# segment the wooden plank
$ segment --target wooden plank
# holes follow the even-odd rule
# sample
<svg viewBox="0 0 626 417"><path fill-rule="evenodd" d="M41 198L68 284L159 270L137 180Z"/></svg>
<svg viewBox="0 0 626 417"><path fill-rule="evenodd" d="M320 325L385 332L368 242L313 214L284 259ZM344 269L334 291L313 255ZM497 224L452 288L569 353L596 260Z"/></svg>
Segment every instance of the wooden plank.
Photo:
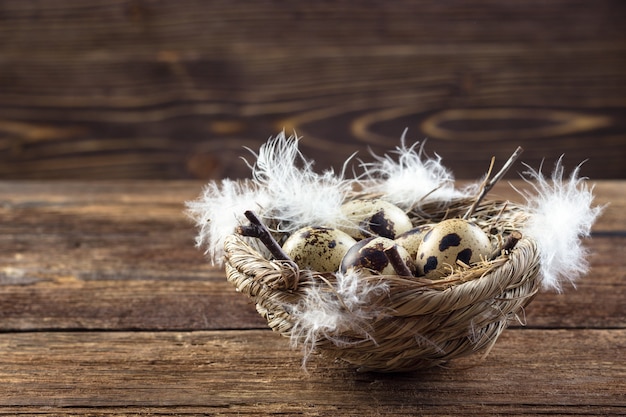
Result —
<svg viewBox="0 0 626 417"><path fill-rule="evenodd" d="M133 235L166 229L187 229L185 233L193 232L191 222L184 216L185 202L198 198L205 183L197 181L66 181L0 181L0 213L3 217L2 230L10 231L16 228L23 234L35 224L43 231L53 231L61 236L80 229L81 233L97 235L108 230L111 234L122 229ZM593 188L594 204L607 207L594 225L593 231L626 231L626 199L623 181L589 180L588 184ZM523 202L523 198L516 190L530 189L527 184L519 179L499 182L489 193L489 198ZM457 187L465 187L469 181L458 180ZM549 169L544 169L544 174L549 175Z"/></svg>
<svg viewBox="0 0 626 417"><path fill-rule="evenodd" d="M264 324L244 297L232 297L233 287L225 281L223 271L211 266L200 250L194 247L194 231L191 222L184 215L184 201L195 198L199 189L189 183L145 184L83 183L22 183L0 184L2 204L0 211L0 241L2 266L0 272L0 326L3 330L54 329L124 329L143 328L156 329L243 328L258 327Z"/></svg>
<svg viewBox="0 0 626 417"><path fill-rule="evenodd" d="M212 267L193 243L194 230L183 214L183 202L195 197L200 187L198 183L26 183L0 183L1 206L0 214L0 330L7 331L76 329L149 329L185 329L189 330L266 328L266 324L256 313L254 307L228 284L221 269ZM619 225L625 225L626 201L620 187L615 182L600 182L596 188L599 205L613 199L596 226L599 235L589 242L591 269L589 275L580 281L577 289L567 288L565 294L541 293L526 310L525 325L532 328L625 328L626 316L623 306L626 237ZM506 184L499 184L493 195L518 198Z"/></svg>
<svg viewBox="0 0 626 417"><path fill-rule="evenodd" d="M157 330L236 329L267 328L267 323L257 314L253 305L243 296L236 294L232 285L227 282L222 273L220 282L202 281L181 282L173 281L156 281L148 279L82 281L71 276L59 278L51 282L3 286L0 290L0 331L12 331L73 330L123 330L142 329Z"/></svg>
<svg viewBox="0 0 626 417"><path fill-rule="evenodd" d="M405 127L416 141L428 138L428 151L439 153L461 179L481 176L492 154L504 159L518 143L527 149L525 161L536 167L544 157L549 164L564 152L574 164L590 157L586 173L594 178L626 178L624 137L626 133L624 3L617 0L500 3L486 0L474 1L470 9L462 0L447 1L445 7L433 2L400 1L350 5L336 2L283 4L268 0L238 3L185 0L176 3L93 0L88 7L76 0L63 0L44 6L33 0L3 0L0 53L0 178L211 178L247 176L246 166L239 161L243 144L254 148L285 127L304 136L303 149L323 167L341 168L341 163L357 149L367 159L367 146L379 152L395 147Z"/></svg>
<svg viewBox="0 0 626 417"><path fill-rule="evenodd" d="M623 355L626 332L622 330L542 330L506 331L485 361L464 360L444 368L414 373L388 375L355 373L350 367L316 358L307 363L307 373L300 368L300 353L289 350L287 341L269 331L187 332L73 332L0 334L0 379L4 382L0 402L4 413L35 413L48 414L82 412L97 414L122 413L187 414L203 413L253 415L287 414L312 415L338 414L354 416L381 415L475 415L498 414L533 415L544 413L568 415L604 415L626 413L626 363Z"/></svg>
<svg viewBox="0 0 626 417"><path fill-rule="evenodd" d="M185 329L189 330L267 328L265 324L245 296L235 292L220 269L202 269L201 261L197 261L198 274L192 274L169 267L167 260L161 260L150 269L141 265L133 265L133 257L121 257L110 270L97 263L67 260L61 269L53 264L35 277L32 270L45 268L37 264L27 268L19 266L24 260L9 263L0 269L0 330L7 331L69 329L109 329L113 330L134 329ZM515 322L511 326L523 325L532 328L626 328L626 311L623 299L626 272L626 237L594 238L591 248L593 252L590 274L579 281L576 289L567 287L562 295L549 292L539 294L527 308L520 324ZM87 260L90 253L84 253ZM58 254L48 252L53 257Z"/></svg>

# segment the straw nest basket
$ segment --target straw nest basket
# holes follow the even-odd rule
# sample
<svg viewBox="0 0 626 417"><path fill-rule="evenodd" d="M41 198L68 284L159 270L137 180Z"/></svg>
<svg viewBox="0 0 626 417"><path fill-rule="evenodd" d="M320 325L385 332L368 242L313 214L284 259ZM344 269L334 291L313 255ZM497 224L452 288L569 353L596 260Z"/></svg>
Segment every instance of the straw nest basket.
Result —
<svg viewBox="0 0 626 417"><path fill-rule="evenodd" d="M503 251L496 257L465 270L455 272L443 279L434 281L422 278L373 275L362 277L363 284L384 282L388 289L373 296L366 303L375 313L366 325L366 331L352 329L342 330L336 334L320 336L314 343L314 350L326 357L341 359L363 370L386 372L417 370L443 364L453 359L481 352L486 355L509 322L523 316L523 309L532 299L539 289L539 256L535 243L523 236L511 251ZM309 286L327 286L329 293L335 293L336 275L298 269L283 261L269 260L236 234L227 236L225 243L226 275L228 279L238 290L253 301L259 314L265 318L272 329L290 338L295 324L290 306L298 305ZM504 236L520 229L528 218L522 206L503 201L485 200L473 211L472 220L487 232ZM434 201L409 212L414 225L440 221L446 218L462 217L474 201L468 197L445 202Z"/></svg>

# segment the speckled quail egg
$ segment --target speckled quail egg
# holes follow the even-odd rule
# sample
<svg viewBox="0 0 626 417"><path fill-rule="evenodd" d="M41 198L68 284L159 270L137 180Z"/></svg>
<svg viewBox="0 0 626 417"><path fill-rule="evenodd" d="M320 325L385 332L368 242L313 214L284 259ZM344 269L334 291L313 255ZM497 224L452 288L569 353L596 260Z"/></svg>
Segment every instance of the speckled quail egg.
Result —
<svg viewBox="0 0 626 417"><path fill-rule="evenodd" d="M407 251L392 240L384 237L375 236L360 240L348 250L341 262L339 270L344 273L357 269L368 269L376 273L387 275L395 275L396 271L390 263L384 251L389 248L395 246L401 258L411 270L413 264Z"/></svg>
<svg viewBox="0 0 626 417"><path fill-rule="evenodd" d="M435 225L431 224L425 224L413 228L408 231L403 233L399 235L394 239L397 244L407 250L413 261L415 262L420 245L426 233Z"/></svg>
<svg viewBox="0 0 626 417"><path fill-rule="evenodd" d="M324 227L304 227L291 234L282 246L283 251L302 269L307 269L319 272L336 272L345 254L357 241L342 231L337 229Z"/></svg>
<svg viewBox="0 0 626 417"><path fill-rule="evenodd" d="M441 222L432 227L425 235L418 251L417 262L418 274L430 279L440 279L449 274L451 267L456 267L457 259L465 264L470 265L481 260L481 256L485 257L489 255L492 249L491 241L486 233L475 224L462 219L449 219Z"/></svg>
<svg viewBox="0 0 626 417"><path fill-rule="evenodd" d="M401 209L393 204L381 199L356 199L344 203L341 210L347 220L347 224L341 225L339 228L350 235L357 240L373 236L379 236L393 239L398 235L411 229L412 225L411 221L407 214Z"/></svg>

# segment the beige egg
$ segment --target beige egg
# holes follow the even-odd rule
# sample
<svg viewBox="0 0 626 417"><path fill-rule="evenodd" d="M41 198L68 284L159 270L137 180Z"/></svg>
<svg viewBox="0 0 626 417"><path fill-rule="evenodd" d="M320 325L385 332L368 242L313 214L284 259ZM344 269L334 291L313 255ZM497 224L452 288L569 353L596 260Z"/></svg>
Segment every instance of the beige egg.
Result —
<svg viewBox="0 0 626 417"><path fill-rule="evenodd" d="M398 235L410 230L413 226L409 217L403 210L393 204L381 199L355 199L347 202L340 208L348 223L338 227L357 240L373 236L379 236L393 239Z"/></svg>
<svg viewBox="0 0 626 417"><path fill-rule="evenodd" d="M457 260L465 264L470 265L480 261L481 257L487 257L491 252L492 245L488 235L475 224L462 219L448 219L437 224L425 234L418 251L418 255L416 259L418 274L430 279L440 279L450 273L450 267L457 267Z"/></svg>
<svg viewBox="0 0 626 417"><path fill-rule="evenodd" d="M413 228L399 235L394 239L397 244L407 250L407 251L415 263L418 253L419 247L426 233L435 225L431 224L425 224Z"/></svg>
<svg viewBox="0 0 626 417"><path fill-rule="evenodd" d="M295 232L286 240L282 246L283 250L300 268L311 270L318 272L336 272L345 254L357 241L339 229L320 227L305 227Z"/></svg>
<svg viewBox="0 0 626 417"><path fill-rule="evenodd" d="M344 273L357 269L367 269L375 273L386 275L396 275L396 271L390 263L385 252L386 249L395 246L400 256L410 269L412 269L413 263L408 252L390 239L382 237L369 237L358 242L349 249L341 262L339 270Z"/></svg>

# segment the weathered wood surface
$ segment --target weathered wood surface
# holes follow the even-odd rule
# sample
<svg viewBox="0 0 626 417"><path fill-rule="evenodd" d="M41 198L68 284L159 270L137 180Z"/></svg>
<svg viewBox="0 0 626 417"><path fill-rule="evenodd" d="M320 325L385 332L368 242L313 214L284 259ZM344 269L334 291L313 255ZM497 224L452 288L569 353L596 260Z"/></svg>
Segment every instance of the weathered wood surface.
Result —
<svg viewBox="0 0 626 417"><path fill-rule="evenodd" d="M626 413L626 182L599 181L595 189L598 204L610 203L589 240L591 271L575 289L567 288L565 294L540 293L526 310L525 324L509 327L484 361L473 358L452 363L446 368L399 375L360 374L340 364L314 358L308 364L308 373L301 369L301 353L290 350L288 341L270 331L251 305L226 282L222 271L209 265L194 244L194 229L183 213L185 201L196 198L203 184L199 182L0 182L0 415L116 414L217 415L476 415L497 414L614 415ZM508 185L500 182L490 195L520 199Z"/></svg>
<svg viewBox="0 0 626 417"><path fill-rule="evenodd" d="M439 153L460 179L481 176L492 154L502 159L520 144L527 149L523 159L535 167L544 157L549 164L564 152L572 165L588 158L587 174L593 178L626 178L626 32L623 27L626 4L621 0L577 1L566 0L510 2L452 0L448 1L341 2L213 1L184 0L173 2L128 0L62 0L48 3L32 0L3 0L0 4L0 178L149 178L154 179L244 177L248 172L239 158L242 145L255 147L284 128L304 136L303 149L323 167L336 167L355 150L370 147L379 153L395 146L406 127L412 140L428 139L427 151Z"/></svg>
<svg viewBox="0 0 626 417"><path fill-rule="evenodd" d="M16 334L0 339L3 388L0 405L8 413L88 412L92 414L135 414L300 415L340 415L345 416L394 415L536 415L540 414L571 415L600 415L623 414L626 410L626 362L617 357L626 348L626 329L599 330L508 331L484 363L466 362L455 367L400 375L359 374L338 364L310 363L307 374L300 369L300 359L277 335L267 331L133 332L48 333Z"/></svg>

